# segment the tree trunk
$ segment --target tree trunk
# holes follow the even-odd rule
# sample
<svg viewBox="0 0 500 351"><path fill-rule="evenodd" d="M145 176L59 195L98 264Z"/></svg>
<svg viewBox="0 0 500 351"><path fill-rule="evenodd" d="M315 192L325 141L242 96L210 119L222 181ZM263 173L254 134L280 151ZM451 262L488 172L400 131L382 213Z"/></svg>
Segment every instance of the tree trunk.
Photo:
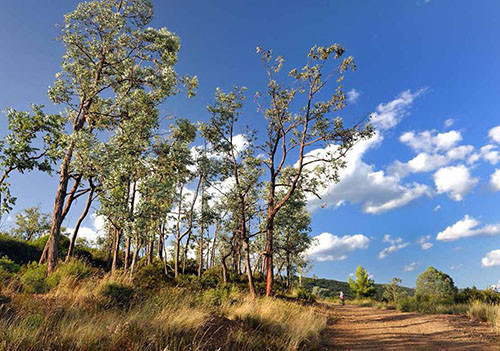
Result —
<svg viewBox="0 0 500 351"><path fill-rule="evenodd" d="M204 224L202 220L200 230L199 248L198 267L198 278L202 278L201 277L203 266L203 244L204 228Z"/></svg>
<svg viewBox="0 0 500 351"><path fill-rule="evenodd" d="M125 254L124 261L124 271L127 271L129 267L130 255L130 251L131 241L130 236L127 235L126 242Z"/></svg>
<svg viewBox="0 0 500 351"><path fill-rule="evenodd" d="M149 241L148 245L147 258L147 265L150 265L152 263L154 250L154 238L153 238Z"/></svg>
<svg viewBox="0 0 500 351"><path fill-rule="evenodd" d="M114 235L115 241L114 239L113 253L113 257L111 269L111 274L115 273L118 267L118 260L120 244L121 239L122 231L117 228L114 228Z"/></svg>
<svg viewBox="0 0 500 351"><path fill-rule="evenodd" d="M131 269L130 276L132 277L134 273L136 265L138 255L140 246L140 239L138 234L136 234L136 240L134 248L132 260L131 265Z"/></svg>
<svg viewBox="0 0 500 351"><path fill-rule="evenodd" d="M74 136L72 136L69 144L61 164L59 181L55 197L51 228L48 243L46 255L47 261L47 267L48 273L52 273L56 268L58 257L58 245L62 220L62 214L69 178L69 170L74 148ZM45 259L44 255L42 255L42 259Z"/></svg>
<svg viewBox="0 0 500 351"><path fill-rule="evenodd" d="M180 239L178 238L176 238L175 254L174 261L174 277L177 278L179 273L179 269L180 247Z"/></svg>
<svg viewBox="0 0 500 351"><path fill-rule="evenodd" d="M221 262L222 264L223 282L224 285L226 285L228 281L228 276L227 278L228 272L226 271L228 271L226 262L227 258L231 255L231 252L226 255L222 256Z"/></svg>
<svg viewBox="0 0 500 351"><path fill-rule="evenodd" d="M77 221L73 234L71 238L70 243L65 261L68 262L70 258L72 255L77 236L80 226L82 222L87 215L89 211L93 198L94 191L94 187L91 187L91 189L88 195L86 203L83 211Z"/></svg>
<svg viewBox="0 0 500 351"><path fill-rule="evenodd" d="M274 216L270 219L268 218L267 226L266 231L266 247L265 251L266 259L266 296L273 296L273 237L273 226Z"/></svg>
<svg viewBox="0 0 500 351"><path fill-rule="evenodd" d="M287 250L286 257L286 287L288 291L291 287L291 271L290 258L290 254Z"/></svg>

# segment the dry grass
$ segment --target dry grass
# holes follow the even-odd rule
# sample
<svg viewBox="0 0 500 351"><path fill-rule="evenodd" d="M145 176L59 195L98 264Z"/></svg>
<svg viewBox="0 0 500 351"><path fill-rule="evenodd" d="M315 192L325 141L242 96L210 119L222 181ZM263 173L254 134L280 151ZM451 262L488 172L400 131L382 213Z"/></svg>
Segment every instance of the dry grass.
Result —
<svg viewBox="0 0 500 351"><path fill-rule="evenodd" d="M44 350L64 351L97 350L235 350L294 350L315 348L319 341L319 335L326 326L326 318L317 314L314 307L275 299L249 299L243 294L233 289L215 289L204 291L170 287L154 293L135 290L127 277L115 276L98 277L94 275L82 280L63 277L57 286L48 293L40 295L6 292L12 300L0 305L0 351L23 350L27 351ZM129 304L116 304L122 297L131 300ZM105 291L111 291L114 295L105 295ZM132 290L133 296L125 295ZM109 290L110 284L116 288Z"/></svg>
<svg viewBox="0 0 500 351"><path fill-rule="evenodd" d="M500 306L488 304L483 302L475 301L471 303L468 312L468 316L478 321L490 323L496 332L500 334Z"/></svg>

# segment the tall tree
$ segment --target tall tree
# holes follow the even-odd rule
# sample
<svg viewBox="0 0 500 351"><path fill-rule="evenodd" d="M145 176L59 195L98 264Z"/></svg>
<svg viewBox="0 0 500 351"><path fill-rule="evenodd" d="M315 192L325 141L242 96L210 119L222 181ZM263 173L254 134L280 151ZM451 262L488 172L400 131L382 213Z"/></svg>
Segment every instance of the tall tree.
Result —
<svg viewBox="0 0 500 351"><path fill-rule="evenodd" d="M202 133L211 146L214 154L221 159L224 179L232 183L225 195L233 206L232 215L235 222L234 232L239 234L241 248L243 249L244 261L250 292L253 296L257 296L252 271L250 256L250 242L251 234L248 229L249 217L249 212L254 205L255 194L258 189L259 180L261 173L260 160L253 155L255 150L252 146L253 132L248 131L237 138L236 132L237 124L245 98L244 93L245 89L236 88L228 94L217 88L214 104L207 107L212 115L208 123L202 126ZM240 144L242 139L244 145Z"/></svg>
<svg viewBox="0 0 500 351"><path fill-rule="evenodd" d="M57 75L57 79L49 91L49 96L54 103L67 105L66 120L71 123L71 132L60 168L59 181L55 197L48 251L48 271L52 272L56 266L58 257L57 244L59 239L64 201L70 176L70 166L78 134L84 130L112 130L122 118L126 120L127 116L122 109L124 102L130 101L145 100L154 105L161 103L166 97L176 92L179 80L173 68L177 60L179 41L177 37L164 28L158 29L148 27L153 15L153 6L149 0L96 0L80 3L74 11L66 15L60 38L66 49L62 62L62 71Z"/></svg>
<svg viewBox="0 0 500 351"><path fill-rule="evenodd" d="M273 261L274 247L275 219L277 214L294 193L300 184L307 185L305 178L314 171L319 177L312 178L312 184L317 184L317 179L331 180L335 181L338 177L338 169L343 166L346 153L360 138L371 136L372 132L370 127L360 128L359 124L346 128L341 117L330 115L344 108L345 98L341 83L347 70L356 68L352 57L344 57L344 50L338 43L327 47L315 46L309 51L306 65L299 69L292 69L288 75L291 81L280 84L276 77L282 69L285 60L280 56L274 58L270 50L257 49L265 66L269 82L265 94L267 108L259 101L259 109L263 114L267 123L267 135L265 143L260 147L265 156L264 163L268 169L268 190L266 202L267 211L266 218L266 296L272 296L274 269ZM283 184L277 183L285 167L294 164L293 172L289 176L288 181ZM327 100L321 100L331 82L335 78L336 86ZM278 197L277 191L278 187L284 188L283 195ZM324 152L310 152L314 149L323 148ZM261 94L257 94L257 100L261 101Z"/></svg>

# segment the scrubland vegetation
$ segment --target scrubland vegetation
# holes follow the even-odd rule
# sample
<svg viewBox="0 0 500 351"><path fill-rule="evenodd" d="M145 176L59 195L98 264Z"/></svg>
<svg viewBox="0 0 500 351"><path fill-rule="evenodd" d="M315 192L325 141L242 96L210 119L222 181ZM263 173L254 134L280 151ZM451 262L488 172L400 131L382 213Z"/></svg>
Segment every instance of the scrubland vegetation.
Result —
<svg viewBox="0 0 500 351"><path fill-rule="evenodd" d="M1 285L0 306L0 350L235 350L293 350L318 348L321 332L326 326L326 318L312 305L276 298L252 298L245 287L244 276L240 283L220 284L221 272L208 272L200 281L194 276L183 276L176 280L171 276L164 275L162 264L143 265L133 279L119 272L112 276L77 259L59 265L55 272L46 277L46 266L33 263L21 267L5 257L0 260Z"/></svg>

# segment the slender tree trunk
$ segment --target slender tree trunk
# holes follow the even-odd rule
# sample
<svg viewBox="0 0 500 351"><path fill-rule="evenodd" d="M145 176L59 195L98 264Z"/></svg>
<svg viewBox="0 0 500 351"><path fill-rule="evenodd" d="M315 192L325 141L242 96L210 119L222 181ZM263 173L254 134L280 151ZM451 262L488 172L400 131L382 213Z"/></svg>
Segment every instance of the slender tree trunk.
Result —
<svg viewBox="0 0 500 351"><path fill-rule="evenodd" d="M115 273L118 267L118 260L120 244L122 232L119 228L114 228L114 235L115 241L114 239L113 253L113 257L111 269L111 274Z"/></svg>
<svg viewBox="0 0 500 351"><path fill-rule="evenodd" d="M287 251L286 254L286 287L288 291L291 287L291 271L290 256L290 252Z"/></svg>
<svg viewBox="0 0 500 351"><path fill-rule="evenodd" d="M226 285L228 281L228 272L226 260L231 255L231 251L227 254L222 256L221 262L222 266L223 280L223 284Z"/></svg>
<svg viewBox="0 0 500 351"><path fill-rule="evenodd" d="M273 263L273 242L274 220L274 216L268 218L267 222L266 235L266 247L265 251L266 263L266 296L273 296L273 270L274 272Z"/></svg>
<svg viewBox="0 0 500 351"><path fill-rule="evenodd" d="M151 238L148 244L147 259L147 265L149 265L152 263L154 250L154 238Z"/></svg>
<svg viewBox="0 0 500 351"><path fill-rule="evenodd" d="M198 277L201 278L202 271L203 267L203 244L204 228L204 224L202 219L200 230L199 248L198 267Z"/></svg>
<svg viewBox="0 0 500 351"><path fill-rule="evenodd" d="M140 245L140 241L139 234L136 234L136 240L134 248L132 260L131 265L130 276L132 277L134 274L138 256Z"/></svg>
<svg viewBox="0 0 500 351"><path fill-rule="evenodd" d="M83 211L77 221L75 227L74 231L71 238L66 258L66 262L69 261L69 260L72 255L76 240L78 233L80 227L82 222L87 215L89 211L93 198L94 191L94 187L91 187L91 189L88 195L86 203Z"/></svg>
<svg viewBox="0 0 500 351"><path fill-rule="evenodd" d="M175 254L174 261L174 277L177 278L179 274L179 267L180 249L180 239L178 238L176 238Z"/></svg>
<svg viewBox="0 0 500 351"><path fill-rule="evenodd" d="M69 178L69 169L73 153L74 143L74 137L72 137L66 151L61 165L59 181L55 197L51 228L46 254L47 262L47 268L49 273L53 272L56 268L58 257L58 245L62 220L62 214ZM42 255L42 259L44 259L45 255Z"/></svg>
<svg viewBox="0 0 500 351"><path fill-rule="evenodd" d="M126 242L125 254L124 261L124 271L127 271L129 267L130 255L130 251L131 241L130 236L127 235Z"/></svg>

